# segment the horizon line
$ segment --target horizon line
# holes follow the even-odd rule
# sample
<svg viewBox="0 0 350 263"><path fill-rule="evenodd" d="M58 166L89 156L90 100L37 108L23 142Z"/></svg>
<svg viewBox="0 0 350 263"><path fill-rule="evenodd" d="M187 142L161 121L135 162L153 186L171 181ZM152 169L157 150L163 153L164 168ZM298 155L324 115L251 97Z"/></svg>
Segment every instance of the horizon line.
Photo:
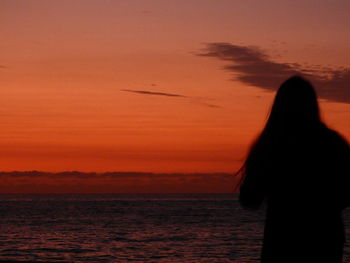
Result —
<svg viewBox="0 0 350 263"><path fill-rule="evenodd" d="M28 172L37 173L49 173L53 174L60 173L87 173L85 174L93 173L97 174L112 173L120 173L128 174L132 173L141 174L235 174L236 172L237 171L229 172L222 171L212 172L175 172L177 171L171 172L162 172L142 171L131 171L133 170L127 171L120 171L116 170L106 171L90 171L70 170L52 171L38 170L34 170L0 170L0 173L30 173Z"/></svg>

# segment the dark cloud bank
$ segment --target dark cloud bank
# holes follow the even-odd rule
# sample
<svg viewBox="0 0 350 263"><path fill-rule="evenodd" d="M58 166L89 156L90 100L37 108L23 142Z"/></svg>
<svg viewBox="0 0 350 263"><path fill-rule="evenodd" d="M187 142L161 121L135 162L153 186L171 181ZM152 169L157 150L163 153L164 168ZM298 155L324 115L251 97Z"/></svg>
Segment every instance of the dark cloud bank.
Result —
<svg viewBox="0 0 350 263"><path fill-rule="evenodd" d="M103 173L71 171L58 172L56 173L37 171L13 171L11 172L0 172L0 192L3 193L233 193L236 188L238 179L233 174L227 173L158 173L136 172L107 172Z"/></svg>
<svg viewBox="0 0 350 263"><path fill-rule="evenodd" d="M35 178L39 177L62 178L91 178L89 179L98 178L117 178L138 177L142 178L151 177L179 177L183 178L190 177L208 178L232 176L232 174L228 173L163 173L141 172L132 172L134 171L126 172L104 172L100 173L96 172L67 171L59 172L49 172L33 170L34 171L10 171L8 172L4 171L0 171L0 177L28 177Z"/></svg>
<svg viewBox="0 0 350 263"><path fill-rule="evenodd" d="M292 75L301 75L308 79L312 82L318 93L319 97L332 101L350 103L350 68L341 67L336 69L317 66L307 67L294 63L281 63L272 61L270 57L257 47L235 45L230 43L208 43L203 51L196 55L216 58L228 62L224 69L233 73L234 78L246 84L258 87L265 90L272 91L276 90L282 82Z"/></svg>

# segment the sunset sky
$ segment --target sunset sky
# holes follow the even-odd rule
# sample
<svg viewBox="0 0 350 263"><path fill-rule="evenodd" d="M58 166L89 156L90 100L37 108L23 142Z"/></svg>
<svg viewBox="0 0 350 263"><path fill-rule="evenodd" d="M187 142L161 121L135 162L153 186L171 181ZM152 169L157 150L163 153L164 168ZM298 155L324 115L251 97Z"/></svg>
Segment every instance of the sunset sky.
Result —
<svg viewBox="0 0 350 263"><path fill-rule="evenodd" d="M67 170L92 171L134 171L164 173L219 172L234 172L240 165L252 140L263 126L275 91L284 79L295 73L304 73L315 85L319 92L323 117L328 124L350 140L350 21L349 17L350 1L304 1L254 0L240 1L178 0L174 1L154 0L145 1L93 0L0 0L0 83L1 87L0 130L0 166L2 171L24 170L61 171Z"/></svg>

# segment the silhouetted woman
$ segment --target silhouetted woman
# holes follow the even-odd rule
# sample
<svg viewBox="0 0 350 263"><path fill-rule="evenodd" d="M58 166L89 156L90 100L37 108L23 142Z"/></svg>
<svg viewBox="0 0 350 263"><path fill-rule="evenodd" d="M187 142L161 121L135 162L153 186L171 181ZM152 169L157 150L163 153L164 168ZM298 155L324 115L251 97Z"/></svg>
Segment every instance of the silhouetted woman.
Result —
<svg viewBox="0 0 350 263"><path fill-rule="evenodd" d="M265 263L308 262L321 262L338 263L342 262L343 247L345 240L344 228L342 220L342 210L350 204L350 150L346 141L336 132L327 127L320 119L319 110L316 94L310 83L301 77L296 76L288 79L280 87L275 97L268 120L263 130L254 143L241 170L243 176L241 184L239 202L244 208L257 209L265 199L267 206L261 262Z"/></svg>

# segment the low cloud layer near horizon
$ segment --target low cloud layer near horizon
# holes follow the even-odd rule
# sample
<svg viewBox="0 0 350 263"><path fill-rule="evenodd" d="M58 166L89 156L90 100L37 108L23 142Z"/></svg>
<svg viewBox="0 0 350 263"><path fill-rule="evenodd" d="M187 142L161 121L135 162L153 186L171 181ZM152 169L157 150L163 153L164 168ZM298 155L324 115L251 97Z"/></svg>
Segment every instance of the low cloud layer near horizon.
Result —
<svg viewBox="0 0 350 263"><path fill-rule="evenodd" d="M225 173L158 173L136 172L108 172L102 173L71 171L53 173L49 172L33 171L15 171L11 172L0 172L0 192L3 193L233 193L238 180L233 174Z"/></svg>
<svg viewBox="0 0 350 263"><path fill-rule="evenodd" d="M331 101L346 103L350 103L350 67L331 68L318 66L306 67L296 63L288 63L274 62L267 54L257 47L251 46L244 46L227 43L217 42L215 43L207 43L205 48L199 53L197 53L198 56L213 57L227 62L223 69L232 73L235 80L238 80L245 84L257 87L265 90L272 91L277 90L280 84L289 77L296 75L300 75L311 81L317 91L319 97Z"/></svg>

